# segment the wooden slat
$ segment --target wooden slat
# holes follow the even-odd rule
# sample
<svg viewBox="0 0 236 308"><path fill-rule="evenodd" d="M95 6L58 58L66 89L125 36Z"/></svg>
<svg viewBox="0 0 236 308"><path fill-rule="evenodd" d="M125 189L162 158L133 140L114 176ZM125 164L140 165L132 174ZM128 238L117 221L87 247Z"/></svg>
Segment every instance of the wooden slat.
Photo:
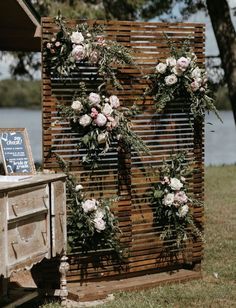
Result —
<svg viewBox="0 0 236 308"><path fill-rule="evenodd" d="M141 113L132 120L132 128L143 140L149 148L151 155L138 156L132 149L130 153L118 151L119 145L114 143L109 151L92 175L90 171L83 168L80 161L84 153L83 149L78 152L77 145L78 135L70 132L69 123L59 117L57 113L57 101L70 106L74 92L77 88L80 81L86 81L88 90L95 91L101 80L94 81L87 77L96 74L97 68L86 64L80 65L79 70L72 73L70 78L63 80L59 78L52 78L47 75L46 64L43 58L42 74L43 144L44 168L58 170L58 166L55 157L49 155L51 150L60 155L71 164L71 170L82 183L87 193L98 197L110 197L118 194L120 198L113 206L112 210L118 219L122 233L120 238L121 242L128 251L128 257L122 267L115 261L109 263L104 259L100 268L94 268L92 252L85 256L79 253L80 249L76 248L70 256L71 268L69 276L69 281L78 281L85 278L82 273L85 268L86 280L100 279L137 273L155 272L159 267L163 272L177 265L163 258L163 244L160 240L160 228L152 224L155 213L150 203L150 191L153 184L158 180L158 176L153 174L153 170L160 167L164 158L177 151L184 150L188 151L188 160L193 162L195 167L199 167L199 172L188 178L189 194L200 200L204 200L204 170L203 166L204 152L204 134L203 123L199 124L194 121L193 117L189 117L183 112L186 102L172 102L162 114L156 114L152 97L148 96L143 99L143 94L149 82L141 76L152 72L156 64L169 56L169 49L163 31L180 47L185 38L189 37L194 51L198 58L198 65L204 66L205 59L204 54L205 46L204 25L199 23L168 23L117 21L96 21L96 23L104 25L106 38L116 40L121 44L131 49L136 65L120 66L115 71L124 89L118 91L111 85L106 86L109 92L119 96L122 106L130 107L135 101L140 107ZM198 239L192 239L187 247L187 252L191 257L192 264L201 262L203 250L202 242ZM52 18L47 17L42 20L42 45L58 30ZM204 210L200 207L193 210L193 215L199 225L203 225ZM180 254L177 261L179 268L183 267L185 260ZM69 26L74 27L77 21L68 21ZM99 251L102 256L108 253ZM86 21L91 25L95 21Z"/></svg>

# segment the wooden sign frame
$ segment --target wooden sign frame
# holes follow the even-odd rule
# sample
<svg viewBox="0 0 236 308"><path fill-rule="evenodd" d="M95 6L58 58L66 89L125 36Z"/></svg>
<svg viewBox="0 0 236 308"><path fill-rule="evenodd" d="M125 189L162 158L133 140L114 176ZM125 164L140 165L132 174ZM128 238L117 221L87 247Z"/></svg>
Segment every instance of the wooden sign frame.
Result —
<svg viewBox="0 0 236 308"><path fill-rule="evenodd" d="M2 161L5 173L5 175L13 175L11 176L20 175L32 175L36 174L34 162L30 145L28 134L26 128L0 128L0 148ZM5 144L8 140L9 135L16 135L11 141L8 149L3 143L4 140ZM20 152L11 153L14 149L15 146L16 151L18 150ZM8 164L7 154L9 155L10 163ZM18 169L17 168L21 171L14 171ZM4 136L5 133L5 138Z"/></svg>

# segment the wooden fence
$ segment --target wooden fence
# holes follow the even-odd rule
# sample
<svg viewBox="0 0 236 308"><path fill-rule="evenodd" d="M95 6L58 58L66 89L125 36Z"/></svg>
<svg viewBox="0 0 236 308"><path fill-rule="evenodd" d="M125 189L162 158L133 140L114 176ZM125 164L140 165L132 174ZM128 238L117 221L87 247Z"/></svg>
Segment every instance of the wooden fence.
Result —
<svg viewBox="0 0 236 308"><path fill-rule="evenodd" d="M148 82L142 77L151 72L158 61L164 60L169 54L169 49L163 31L177 43L181 44L185 38L189 38L194 51L198 58L199 66L204 66L204 28L203 24L187 23L167 23L112 21L95 21L104 25L107 38L116 41L125 46L131 48L136 65L117 68L117 76L123 86L123 90L115 90L110 85L108 89L118 96L123 106L130 107L135 101L143 111L133 119L133 129L143 139L150 150L151 155L145 155L141 158L133 151L127 153L115 143L100 164L98 169L91 174L90 170L86 170L81 163L82 151L78 152L76 145L78 137L71 132L68 124L57 116L57 103L71 104L72 97L80 82L85 80L89 91L95 91L100 82L89 78L96 75L97 68L82 64L79 72L73 72L66 82L58 78L52 78L47 74L46 63L43 58L42 102L43 114L43 156L44 168L58 170L58 165L54 156L54 152L60 155L71 164L71 171L78 176L86 191L95 197L108 197L117 195L121 198L114 206L113 210L119 221L119 225L122 231L121 241L128 252L127 260L121 268L114 262L104 262L102 267L96 267L94 263L96 254L103 252L91 253L83 257L75 247L70 256L71 267L68 279L71 281L101 279L117 276L119 277L147 273L152 273L187 267L193 269L200 265L203 253L203 247L200 239L189 241L185 253L180 255L175 259L163 255L163 244L159 237L160 229L153 224L154 213L150 201L150 191L153 184L157 179L152 175L150 166L157 168L161 165L163 158L167 158L172 152L176 153L182 150L188 151L188 159L193 161L199 172L188 179L190 192L199 200L204 200L204 173L203 162L204 150L203 146L204 134L204 127L187 116L183 111L184 101L177 101L170 104L164 113L156 114L152 97L142 98ZM58 30L52 18L43 18L42 25L42 44L47 40ZM203 221L203 208L195 208L194 213L194 218L200 226ZM69 21L69 25L75 25L76 21ZM92 25L94 21L85 21Z"/></svg>

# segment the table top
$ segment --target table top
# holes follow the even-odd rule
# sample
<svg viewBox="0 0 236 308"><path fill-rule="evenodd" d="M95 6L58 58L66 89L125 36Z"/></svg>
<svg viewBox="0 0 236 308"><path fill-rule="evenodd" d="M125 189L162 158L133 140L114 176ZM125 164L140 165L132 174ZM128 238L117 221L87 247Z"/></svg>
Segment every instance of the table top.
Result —
<svg viewBox="0 0 236 308"><path fill-rule="evenodd" d="M11 191L16 189L20 189L28 187L42 184L46 184L52 182L54 182L60 180L65 180L67 176L63 173L55 173L46 174L42 173L38 173L35 175L29 176L29 178L26 174L25 178L19 179L21 180L16 181L13 176L13 182L9 181L9 176L7 177L7 181L5 182L1 179L0 186L0 192L4 192Z"/></svg>

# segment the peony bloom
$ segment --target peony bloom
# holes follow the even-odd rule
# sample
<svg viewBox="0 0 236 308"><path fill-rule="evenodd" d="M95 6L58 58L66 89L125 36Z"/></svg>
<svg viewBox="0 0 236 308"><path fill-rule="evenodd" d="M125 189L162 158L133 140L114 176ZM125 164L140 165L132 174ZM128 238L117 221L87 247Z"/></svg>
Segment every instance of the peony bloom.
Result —
<svg viewBox="0 0 236 308"><path fill-rule="evenodd" d="M104 108L103 106L102 112L104 115L109 116L112 114L113 110L110 104L109 103L105 103Z"/></svg>
<svg viewBox="0 0 236 308"><path fill-rule="evenodd" d="M82 45L76 45L73 49L71 53L72 57L77 61L79 61L83 60L86 54L85 49Z"/></svg>
<svg viewBox="0 0 236 308"><path fill-rule="evenodd" d="M93 212L93 211L97 210L97 201L94 199L87 199L86 201L82 202L82 207L85 213Z"/></svg>
<svg viewBox="0 0 236 308"><path fill-rule="evenodd" d="M169 207L173 204L174 200L174 195L173 193L169 193L165 195L163 199L163 203L165 206L169 206Z"/></svg>
<svg viewBox="0 0 236 308"><path fill-rule="evenodd" d="M188 199L188 198L184 191L179 191L175 194L174 198L174 202L175 201L181 204L186 203L187 203Z"/></svg>
<svg viewBox="0 0 236 308"><path fill-rule="evenodd" d="M91 114L89 115L93 118L96 118L98 114L98 113L97 109L93 107L91 110Z"/></svg>
<svg viewBox="0 0 236 308"><path fill-rule="evenodd" d="M82 110L83 106L81 102L78 100L74 101L73 100L71 107L73 110L78 111L78 112Z"/></svg>
<svg viewBox="0 0 236 308"><path fill-rule="evenodd" d="M180 190L183 186L183 185L179 179L175 178L171 178L170 181L170 186L172 190Z"/></svg>
<svg viewBox="0 0 236 308"><path fill-rule="evenodd" d="M179 208L178 212L179 216L179 217L183 218L182 217L186 216L189 210L188 204L187 206L186 204L184 205L183 206Z"/></svg>
<svg viewBox="0 0 236 308"><path fill-rule="evenodd" d="M75 31L77 32L72 32L72 35L70 36L71 42L75 44L79 44L83 42L84 40L84 38L81 32Z"/></svg>
<svg viewBox="0 0 236 308"><path fill-rule="evenodd" d="M93 220L95 228L97 232L101 232L101 231L105 230L106 226L106 225L105 221L101 218L96 218Z"/></svg>
<svg viewBox="0 0 236 308"><path fill-rule="evenodd" d="M174 57L170 57L166 59L166 63L167 65L172 67L176 66L176 59Z"/></svg>
<svg viewBox="0 0 236 308"><path fill-rule="evenodd" d="M91 92L92 93L90 93L88 98L92 105L96 105L100 103L101 99L99 94Z"/></svg>
<svg viewBox="0 0 236 308"><path fill-rule="evenodd" d="M115 95L111 95L109 98L110 103L111 107L115 109L119 107L120 105L119 98Z"/></svg>
<svg viewBox="0 0 236 308"><path fill-rule="evenodd" d="M101 133L97 136L97 140L99 144L104 144L107 140L107 134L105 133Z"/></svg>
<svg viewBox="0 0 236 308"><path fill-rule="evenodd" d="M86 114L82 116L81 117L79 120L79 124L84 127L88 126L92 122L92 118L88 115Z"/></svg>
<svg viewBox="0 0 236 308"><path fill-rule="evenodd" d="M199 90L200 86L200 85L195 79L190 85L192 91L195 92L198 90Z"/></svg>
<svg viewBox="0 0 236 308"><path fill-rule="evenodd" d="M169 75L165 77L165 81L166 85L170 86L176 84L178 80L175 74L170 74L172 75Z"/></svg>
<svg viewBox="0 0 236 308"><path fill-rule="evenodd" d="M182 57L178 59L176 65L178 68L179 69L184 72L188 67L190 63L190 60L185 57Z"/></svg>
<svg viewBox="0 0 236 308"><path fill-rule="evenodd" d="M83 189L83 186L80 184L79 184L75 186L75 191L77 191L77 192Z"/></svg>
<svg viewBox="0 0 236 308"><path fill-rule="evenodd" d="M107 122L107 120L106 116L101 113L99 113L94 121L95 124L100 127L104 126Z"/></svg>
<svg viewBox="0 0 236 308"><path fill-rule="evenodd" d="M167 65L164 63L160 63L155 67L157 68L155 68L158 73L163 74L166 72Z"/></svg>

